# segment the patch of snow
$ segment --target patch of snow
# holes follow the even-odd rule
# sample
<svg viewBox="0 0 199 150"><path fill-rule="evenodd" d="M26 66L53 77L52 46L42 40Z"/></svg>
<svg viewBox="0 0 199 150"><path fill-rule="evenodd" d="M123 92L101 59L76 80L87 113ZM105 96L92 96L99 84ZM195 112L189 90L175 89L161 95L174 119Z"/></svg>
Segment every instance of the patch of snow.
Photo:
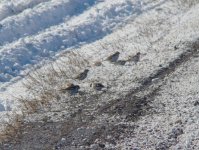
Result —
<svg viewBox="0 0 199 150"><path fill-rule="evenodd" d="M56 25L63 22L66 18L66 20L81 13L90 6L94 5L97 1L89 0L73 0L68 1L64 0L58 1L53 0L43 3L41 3L35 7L27 9L17 15L12 16L5 19L0 22L1 26L0 33L0 44L1 46L6 43L9 43L20 38L37 33L51 26Z"/></svg>
<svg viewBox="0 0 199 150"><path fill-rule="evenodd" d="M106 1L95 6L83 13L83 14L73 18L59 25L51 27L51 28L36 35L23 38L13 43L8 44L1 47L0 52L0 71L1 69L0 78L0 82L6 82L15 77L19 75L21 71L25 69L30 67L30 65L35 64L45 58L49 58L55 55L56 52L62 50L61 47L65 47L65 48L77 45L81 42L91 42L96 40L104 36L109 33L117 26L122 23L132 15L134 14L133 7L133 3L123 0L124 1L116 1L112 2Z"/></svg>
<svg viewBox="0 0 199 150"><path fill-rule="evenodd" d="M32 8L37 5L41 3L49 1L50 0L25 0L27 1L21 0L3 0L5 1L0 1L0 20L4 20L3 19L8 17L14 15L18 14L25 10L29 8Z"/></svg>

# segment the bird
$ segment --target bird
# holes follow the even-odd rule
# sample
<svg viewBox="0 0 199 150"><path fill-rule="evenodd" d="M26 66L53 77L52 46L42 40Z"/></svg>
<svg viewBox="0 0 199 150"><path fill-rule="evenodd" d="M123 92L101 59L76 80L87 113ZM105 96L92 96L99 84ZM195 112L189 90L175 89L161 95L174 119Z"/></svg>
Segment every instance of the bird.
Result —
<svg viewBox="0 0 199 150"><path fill-rule="evenodd" d="M101 66L103 64L99 61L95 61L97 62L94 62L93 66Z"/></svg>
<svg viewBox="0 0 199 150"><path fill-rule="evenodd" d="M177 44L176 46L175 44L174 49L177 50L178 48Z"/></svg>
<svg viewBox="0 0 199 150"><path fill-rule="evenodd" d="M137 63L140 59L140 57L141 53L139 51L137 54L133 56L129 56L128 60L126 61L132 62L130 61Z"/></svg>
<svg viewBox="0 0 199 150"><path fill-rule="evenodd" d="M85 69L83 72L78 75L77 75L75 79L82 80L84 80L86 78L89 71L88 69Z"/></svg>
<svg viewBox="0 0 199 150"><path fill-rule="evenodd" d="M80 86L79 85L75 85L71 83L69 83L65 85L60 89L60 91L65 92L67 92L71 94L72 95L77 94L80 88Z"/></svg>
<svg viewBox="0 0 199 150"><path fill-rule="evenodd" d="M105 59L111 62L116 62L118 60L120 52L116 51L118 52L116 52L108 57L109 58Z"/></svg>
<svg viewBox="0 0 199 150"><path fill-rule="evenodd" d="M3 104L0 104L0 112L3 111L5 111L6 110Z"/></svg>
<svg viewBox="0 0 199 150"><path fill-rule="evenodd" d="M104 88L106 87L101 83L91 83L90 86L91 87L96 90L99 91L100 91Z"/></svg>
<svg viewBox="0 0 199 150"><path fill-rule="evenodd" d="M127 61L123 60L119 60L117 61L113 64L118 65L124 66L125 65Z"/></svg>

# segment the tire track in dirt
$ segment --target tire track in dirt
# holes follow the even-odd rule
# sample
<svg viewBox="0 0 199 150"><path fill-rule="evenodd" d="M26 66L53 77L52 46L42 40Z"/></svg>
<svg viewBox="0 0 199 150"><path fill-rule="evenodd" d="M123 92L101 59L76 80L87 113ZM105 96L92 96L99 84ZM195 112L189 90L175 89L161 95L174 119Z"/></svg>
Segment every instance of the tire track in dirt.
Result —
<svg viewBox="0 0 199 150"><path fill-rule="evenodd" d="M114 105L116 105L123 99L128 99L129 97L136 96L136 94L141 93L139 92L149 91L147 90L152 91L148 88L151 88L151 86L155 86L158 82L161 86L161 84L167 76L171 74L179 67L184 63L185 63L191 59L191 58L196 57L199 53L199 40L194 41L196 42L190 43L189 42L189 46L188 46L186 51L179 55L177 58L172 61L168 63L166 67L163 67L156 71L155 72L154 74L148 75L150 76L146 78L141 81L141 85L138 87L129 91L125 96L124 98L109 101L109 104L107 104L99 110L99 114L107 110ZM154 79L156 80L155 84L154 83Z"/></svg>
<svg viewBox="0 0 199 150"><path fill-rule="evenodd" d="M60 138L64 136L70 142L72 135L75 134L77 129L81 127L87 127L95 125L95 131L91 137L93 137L82 143L84 145L89 145L93 143L96 139L101 138L103 139L106 132L104 125L99 123L100 122L95 122L98 116L99 118L103 114L109 114L104 120L108 120L112 116L116 114L122 115L126 115L126 120L136 121L139 117L144 115L150 113L150 106L148 105L157 95L160 89L167 77L173 73L178 68L199 54L199 40L194 41L196 42L189 43L185 51L172 61L168 63L168 65L158 70L153 74L149 75L147 78L143 79L141 86L128 92L125 96L120 98L111 100L106 104L97 109L91 116L86 115L86 110L82 109L84 111L78 112L78 111L71 114L71 118L66 122L60 126L61 134ZM51 139L51 145L60 142L59 137L54 138L56 139ZM83 115L85 121L81 122L77 121L79 115ZM115 129L114 124L109 124L108 131L111 131ZM152 79L157 79L158 77L158 81L154 83ZM42 127L38 127L41 129L48 125L48 123ZM55 128L55 124L52 123L52 128ZM37 122L36 125L34 123L33 128L37 127ZM26 128L24 126L23 130L26 132ZM94 97L90 97L91 99L95 97L95 94ZM71 128L65 128L69 126ZM40 136L42 139L42 133ZM74 125L71 125L71 121L72 123ZM45 132L47 132L47 128ZM49 130L50 132L50 127Z"/></svg>
<svg viewBox="0 0 199 150"><path fill-rule="evenodd" d="M122 115L126 115L126 120L136 121L140 116L144 116L145 114L154 113L156 112L151 111L151 106L148 104L156 97L162 86L167 78L167 76L171 75L175 70L194 57L196 57L199 53L199 40L196 41L188 44L187 50L181 53L177 58L170 62L169 62L167 66L162 68L158 70L153 74L149 75L150 76L142 80L141 85L141 86L128 92L124 97L120 97L120 98L109 101L108 103L97 109L95 113L91 115L95 116L96 117L92 117L84 116L86 121L83 125L89 127L89 124L90 125L95 122L96 118L102 115L103 114L107 114L110 118L116 114ZM93 144L96 139L103 139L104 135L106 132L104 125L105 124L96 124L96 131L83 145ZM70 136L66 136L66 139L71 137L71 134L76 130L83 126L80 124L77 126L75 126L68 132ZM114 130L115 126L114 124L109 124L108 130L110 131ZM152 80L157 79L155 83ZM105 118L105 120L110 120L107 118ZM67 134L65 133L65 135L69 135Z"/></svg>
<svg viewBox="0 0 199 150"><path fill-rule="evenodd" d="M191 59L199 54L199 39L194 42L189 44L186 51L181 54L175 59L173 61L169 62L167 66L162 68L158 70L153 74L143 80L141 86L137 88L132 90L127 94L126 94L124 98L116 99L109 101L109 103L98 109L97 113L93 116L99 116L104 113L112 116L116 114L126 114L126 118L128 121L129 117L131 121L135 121L140 118L139 117L144 115L150 113L150 106L147 104L149 103L156 97L167 76L173 73L178 68ZM92 142L96 139L101 137L103 133L104 132L100 133L97 134L99 135L94 137L96 138L91 140ZM153 80L153 79L157 79L157 80L154 85ZM144 93L141 97L137 96L141 94Z"/></svg>

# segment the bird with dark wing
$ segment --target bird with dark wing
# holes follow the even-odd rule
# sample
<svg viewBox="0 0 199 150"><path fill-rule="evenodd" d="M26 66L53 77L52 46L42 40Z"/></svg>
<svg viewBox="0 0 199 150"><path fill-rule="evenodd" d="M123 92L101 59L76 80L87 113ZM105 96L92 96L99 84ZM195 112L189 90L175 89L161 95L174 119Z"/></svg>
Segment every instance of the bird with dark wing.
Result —
<svg viewBox="0 0 199 150"><path fill-rule="evenodd" d="M140 57L141 53L139 51L136 55L130 56L128 56L130 57L126 60L130 62L134 62L137 63L140 59Z"/></svg>
<svg viewBox="0 0 199 150"><path fill-rule="evenodd" d="M78 75L77 75L75 79L82 80L84 80L86 78L89 71L88 69L85 69L83 72Z"/></svg>
<svg viewBox="0 0 199 150"><path fill-rule="evenodd" d="M127 61L123 60L119 60L114 63L116 65L124 66L125 65Z"/></svg>
<svg viewBox="0 0 199 150"><path fill-rule="evenodd" d="M111 62L116 62L118 60L120 53L121 52L116 51L118 52L116 52L108 57L109 58L105 59Z"/></svg>
<svg viewBox="0 0 199 150"><path fill-rule="evenodd" d="M67 92L70 93L72 95L77 94L79 92L80 86L79 85L75 85L71 83L69 83L65 85L59 90L63 92Z"/></svg>
<svg viewBox="0 0 199 150"><path fill-rule="evenodd" d="M91 87L96 90L99 91L100 91L104 88L106 87L101 83L91 83L90 87Z"/></svg>

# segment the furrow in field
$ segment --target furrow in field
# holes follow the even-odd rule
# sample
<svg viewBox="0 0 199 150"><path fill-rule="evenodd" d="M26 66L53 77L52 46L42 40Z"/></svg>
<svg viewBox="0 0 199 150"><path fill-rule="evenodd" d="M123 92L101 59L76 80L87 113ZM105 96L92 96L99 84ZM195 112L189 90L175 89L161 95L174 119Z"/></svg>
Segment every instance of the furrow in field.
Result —
<svg viewBox="0 0 199 150"><path fill-rule="evenodd" d="M5 19L0 22L0 45L1 45L12 42L17 39L37 33L51 26L56 25L66 20L70 19L70 17L78 15L85 11L88 7L94 5L96 1L90 0L62 0L58 1L52 0L51 1L43 3L31 9L28 9L19 14Z"/></svg>
<svg viewBox="0 0 199 150"><path fill-rule="evenodd" d="M16 15L27 9L32 8L41 3L49 1L50 0L13 0L7 1L8 0L0 2L0 20L2 20L6 18L11 16Z"/></svg>
<svg viewBox="0 0 199 150"><path fill-rule="evenodd" d="M59 25L52 27L47 30L36 35L24 38L17 41L13 43L3 46L0 50L0 81L3 82L8 81L14 77L19 76L21 71L41 61L41 60L50 58L56 54L57 52L69 47L74 46L82 42L91 42L96 40L108 34L117 26L122 23L127 19L134 13L136 13L133 8L133 4L128 1L123 0L123 1L106 2L100 3L95 7L93 7L82 14L76 17Z"/></svg>

